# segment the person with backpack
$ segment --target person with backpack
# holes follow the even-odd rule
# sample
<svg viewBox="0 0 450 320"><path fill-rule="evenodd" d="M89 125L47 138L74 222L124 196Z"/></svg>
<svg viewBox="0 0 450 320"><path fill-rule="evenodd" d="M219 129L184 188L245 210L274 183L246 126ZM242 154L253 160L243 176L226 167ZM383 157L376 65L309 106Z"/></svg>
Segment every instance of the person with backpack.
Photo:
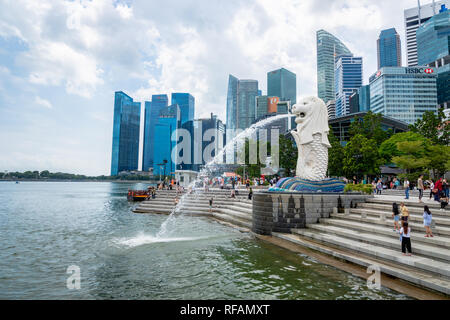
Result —
<svg viewBox="0 0 450 320"><path fill-rule="evenodd" d="M399 222L400 218L400 212L397 203L393 203L392 216L394 219L394 231L396 231L400 230L400 226Z"/></svg>
<svg viewBox="0 0 450 320"><path fill-rule="evenodd" d="M425 205L424 208L423 218L424 220L424 225L426 232L425 238L426 237L433 237L433 235L431 229L432 215L430 211L428 206Z"/></svg>
<svg viewBox="0 0 450 320"><path fill-rule="evenodd" d="M434 189L435 187L434 191L435 197L435 201L440 202L440 196L443 189L443 182L441 177L435 184Z"/></svg>
<svg viewBox="0 0 450 320"><path fill-rule="evenodd" d="M411 230L407 222L403 222L403 225L399 232L401 237L401 246L403 255L406 255L411 256L412 252L410 236ZM407 253L408 251L408 255Z"/></svg>
<svg viewBox="0 0 450 320"><path fill-rule="evenodd" d="M377 191L377 195L381 195L382 193L383 185L381 179L379 179L377 185L376 184Z"/></svg>

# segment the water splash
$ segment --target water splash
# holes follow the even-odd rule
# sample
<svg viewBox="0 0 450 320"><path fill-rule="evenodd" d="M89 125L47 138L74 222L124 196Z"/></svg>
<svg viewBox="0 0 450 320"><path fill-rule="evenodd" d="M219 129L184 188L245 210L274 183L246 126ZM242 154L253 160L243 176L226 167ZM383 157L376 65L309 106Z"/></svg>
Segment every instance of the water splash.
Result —
<svg viewBox="0 0 450 320"><path fill-rule="evenodd" d="M205 178L210 176L213 169L219 165L223 164L224 155L231 151L233 151L236 144L244 142L247 138L251 137L256 133L258 129L262 128L278 120L294 117L292 114L283 114L264 119L252 125L237 135L221 149L213 159L207 163L199 173L194 181L190 183L187 189L192 191L196 197L198 190L194 187ZM189 193L188 192L181 196L178 203L168 217L162 224L156 236L159 239L166 237L169 233L168 226L176 223L176 216L180 211L181 207Z"/></svg>

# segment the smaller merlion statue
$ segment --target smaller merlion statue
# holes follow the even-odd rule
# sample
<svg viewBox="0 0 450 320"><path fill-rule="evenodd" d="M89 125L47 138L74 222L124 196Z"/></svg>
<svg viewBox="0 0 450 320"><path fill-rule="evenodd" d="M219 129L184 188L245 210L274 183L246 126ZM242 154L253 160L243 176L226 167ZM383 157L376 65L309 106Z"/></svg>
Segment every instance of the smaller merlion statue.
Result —
<svg viewBox="0 0 450 320"><path fill-rule="evenodd" d="M320 98L313 97L309 97L303 99L292 107L292 113L296 116L297 130L291 132L296 142L298 150L298 157L296 171L296 176L302 179L314 181L321 181L326 178L328 163L328 150L331 146L328 139L329 128L328 121L328 114L326 106Z"/></svg>

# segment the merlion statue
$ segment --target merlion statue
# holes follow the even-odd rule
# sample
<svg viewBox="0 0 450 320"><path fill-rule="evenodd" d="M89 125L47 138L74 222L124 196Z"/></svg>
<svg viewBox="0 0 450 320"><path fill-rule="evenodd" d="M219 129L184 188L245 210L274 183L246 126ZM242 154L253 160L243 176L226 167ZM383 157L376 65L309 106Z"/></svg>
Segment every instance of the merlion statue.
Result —
<svg viewBox="0 0 450 320"><path fill-rule="evenodd" d="M331 146L328 139L329 128L328 121L328 113L325 104L321 99L314 97L308 97L293 106L292 112L296 117L295 121L297 125L296 130L291 131L297 145L298 151L298 157L296 171L296 177L286 177L279 180L275 187L270 188L268 192L289 192L312 193L342 193L345 188L345 183L337 179L331 178L326 178L328 165L328 150Z"/></svg>
<svg viewBox="0 0 450 320"><path fill-rule="evenodd" d="M313 97L309 97L303 99L292 107L292 112L296 117L295 121L297 125L296 131L291 131L297 145L298 151L298 157L296 171L296 176L302 179L314 181L321 181L326 178L328 163L328 150L331 146L328 139L329 128L328 121L328 113L325 103L319 98Z"/></svg>

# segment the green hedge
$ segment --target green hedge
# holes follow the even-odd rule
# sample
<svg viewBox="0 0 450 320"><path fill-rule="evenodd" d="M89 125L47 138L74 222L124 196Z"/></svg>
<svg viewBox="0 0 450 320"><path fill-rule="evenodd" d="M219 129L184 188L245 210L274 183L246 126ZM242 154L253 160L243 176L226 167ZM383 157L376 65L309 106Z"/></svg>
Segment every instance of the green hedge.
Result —
<svg viewBox="0 0 450 320"><path fill-rule="evenodd" d="M359 192L367 194L369 194L369 195L373 193L373 188L371 184L347 184L345 187L344 192L350 192L354 191L355 192Z"/></svg>

